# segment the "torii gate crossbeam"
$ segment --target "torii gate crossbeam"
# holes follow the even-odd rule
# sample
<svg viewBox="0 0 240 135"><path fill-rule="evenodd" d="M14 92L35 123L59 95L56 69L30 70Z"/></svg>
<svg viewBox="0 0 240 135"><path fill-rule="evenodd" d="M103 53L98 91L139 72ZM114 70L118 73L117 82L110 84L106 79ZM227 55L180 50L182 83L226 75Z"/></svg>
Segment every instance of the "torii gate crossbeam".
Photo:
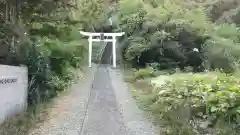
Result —
<svg viewBox="0 0 240 135"><path fill-rule="evenodd" d="M113 47L112 48L113 63L113 67L116 68L116 37L121 36L125 34L124 32L116 33L96 33L86 32L80 31L81 34L85 36L88 36L89 48L89 56L88 61L89 59L88 63L89 61L89 67L91 67L92 61L92 42L102 42L100 41L108 42L112 42ZM94 39L92 38L96 36L98 37L103 36L112 37L112 39Z"/></svg>

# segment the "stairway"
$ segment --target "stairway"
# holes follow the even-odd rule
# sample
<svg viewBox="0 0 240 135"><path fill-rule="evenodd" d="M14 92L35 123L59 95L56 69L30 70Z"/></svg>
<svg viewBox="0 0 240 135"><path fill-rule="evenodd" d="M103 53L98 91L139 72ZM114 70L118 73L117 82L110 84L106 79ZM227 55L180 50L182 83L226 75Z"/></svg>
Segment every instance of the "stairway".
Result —
<svg viewBox="0 0 240 135"><path fill-rule="evenodd" d="M101 60L100 64L105 64L112 65L112 43L111 42L107 43L107 44L104 50Z"/></svg>

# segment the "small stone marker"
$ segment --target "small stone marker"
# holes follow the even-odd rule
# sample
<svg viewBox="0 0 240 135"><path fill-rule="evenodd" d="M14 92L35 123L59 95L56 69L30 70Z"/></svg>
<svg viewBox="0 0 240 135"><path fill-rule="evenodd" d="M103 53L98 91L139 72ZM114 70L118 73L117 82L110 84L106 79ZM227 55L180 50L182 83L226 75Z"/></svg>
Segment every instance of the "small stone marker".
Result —
<svg viewBox="0 0 240 135"><path fill-rule="evenodd" d="M28 77L27 68L25 67L18 67L12 66L0 65L0 112L0 124L7 118L22 112L27 108L27 104L28 86Z"/></svg>

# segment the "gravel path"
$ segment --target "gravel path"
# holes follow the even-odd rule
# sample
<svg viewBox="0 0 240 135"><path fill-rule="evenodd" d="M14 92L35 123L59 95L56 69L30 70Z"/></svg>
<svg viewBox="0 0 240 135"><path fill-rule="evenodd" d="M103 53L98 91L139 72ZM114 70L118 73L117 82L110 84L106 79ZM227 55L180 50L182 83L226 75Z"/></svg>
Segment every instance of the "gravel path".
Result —
<svg viewBox="0 0 240 135"><path fill-rule="evenodd" d="M124 83L120 71L116 69L112 69L105 65L101 65L97 68L94 64L88 75L82 83L78 83L73 85L72 90L69 94L64 97L61 97L52 110L49 116L52 119L47 120L43 123L39 124L37 128L29 133L29 135L160 135L155 130L148 118L144 117L142 112L138 109L135 102L132 98L130 92L127 87Z"/></svg>
<svg viewBox="0 0 240 135"><path fill-rule="evenodd" d="M100 66L97 70L96 75L95 73L95 78L92 85L92 89L89 101L88 110L85 121L84 126L82 131L82 135L125 135L126 131L124 125L120 112L118 109L116 98L108 71L108 69L104 66Z"/></svg>
<svg viewBox="0 0 240 135"><path fill-rule="evenodd" d="M160 135L152 124L149 119L144 116L142 111L139 110L136 104L131 95L131 91L126 86L121 75L120 70L116 69L112 69L109 67L109 63L112 63L111 54L112 47L111 43L108 43L104 51L101 61L102 65L97 66L93 64L93 66L86 75L87 78L80 82L73 85L70 94L64 97L59 98L55 108L52 108L51 112L49 116L50 119L39 125L35 130L31 131L29 135Z"/></svg>
<svg viewBox="0 0 240 135"><path fill-rule="evenodd" d="M51 108L50 114L48 115L49 119L45 121L42 123L38 124L36 128L29 132L29 135L81 135L81 130L84 123L87 107L91 89L91 85L94 78L94 75L96 71L97 67L93 64L91 69L86 73L86 77L81 81L80 81L72 86L70 90L69 94L66 95L62 97L57 98L54 104L54 108Z"/></svg>
<svg viewBox="0 0 240 135"><path fill-rule="evenodd" d="M131 91L124 82L123 77L121 71L117 69L113 69L109 68L109 73L111 78L111 82L113 86L113 89L115 93L118 103L118 107L121 112L125 126L127 131L127 135L160 135L160 130L152 124L151 119L152 118L149 114L149 117L146 117L146 113L145 113L137 107L135 100L132 98Z"/></svg>

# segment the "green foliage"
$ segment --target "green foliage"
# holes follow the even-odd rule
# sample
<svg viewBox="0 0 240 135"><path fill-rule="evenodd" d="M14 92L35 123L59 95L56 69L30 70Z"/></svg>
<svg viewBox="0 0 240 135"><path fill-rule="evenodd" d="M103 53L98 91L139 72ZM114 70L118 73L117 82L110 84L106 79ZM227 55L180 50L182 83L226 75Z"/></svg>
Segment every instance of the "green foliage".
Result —
<svg viewBox="0 0 240 135"><path fill-rule="evenodd" d="M123 17L129 15L129 14L133 14L137 13L143 8L143 4L145 4L140 0L135 0L131 1L125 0L121 0L119 3L119 8L118 13L119 17Z"/></svg>
<svg viewBox="0 0 240 135"><path fill-rule="evenodd" d="M234 24L221 24L220 26L216 27L216 31L215 32L217 36L224 38L229 39L235 42L235 43L239 43L240 41L240 32L238 27Z"/></svg>
<svg viewBox="0 0 240 135"><path fill-rule="evenodd" d="M78 18L80 19L84 29L86 30L84 31L95 31L95 29L100 29L106 25L106 21L108 18L108 12L106 5L104 5L104 1L100 0L81 0L79 4L79 9L77 17Z"/></svg>
<svg viewBox="0 0 240 135"><path fill-rule="evenodd" d="M157 62L164 68L169 67L174 67L180 63L187 60L186 52L191 52L191 49L196 48L201 48L201 44L205 39L205 32L211 30L211 25L207 23L208 21L204 12L201 8L196 9L191 11L183 8L178 4L171 1L166 1L163 5L159 5L155 8L153 8L149 5L144 3L140 0L136 0L138 1L130 2L126 1L120 2L119 15L120 20L119 24L122 29L126 32L129 37L128 39L129 41L125 50L123 53L125 60L134 63L138 61L137 65L148 64L146 63ZM134 3L133 8L129 9L127 7ZM206 27L202 26L202 22L206 24ZM149 55L145 55L145 54L149 52ZM162 63L164 59L166 62ZM196 13L198 16L196 19Z"/></svg>
<svg viewBox="0 0 240 135"><path fill-rule="evenodd" d="M239 43L234 43L234 41L230 39L215 37L211 38L213 39L208 40L205 42L206 46L205 50L205 54L208 59L207 60L207 66L205 66L209 69L222 69L227 72L232 72L239 68L239 57L240 59L239 53L238 53L240 49L239 47Z"/></svg>
<svg viewBox="0 0 240 135"><path fill-rule="evenodd" d="M83 46L71 45L71 42L64 43L55 39L56 40L46 39L41 39L40 37L39 42L33 42L32 47L33 48L29 48L29 53L24 60L26 61L22 62L29 68L29 82L34 81L30 88L29 99L29 103L32 104L36 103L42 100L46 100L53 97L57 95L58 91L61 91L65 89L74 77L73 70L71 69L78 68L83 58L84 50Z"/></svg>
<svg viewBox="0 0 240 135"><path fill-rule="evenodd" d="M154 77L154 69L150 67L144 69L140 69L134 73L134 78L137 79L143 79L149 77Z"/></svg>
<svg viewBox="0 0 240 135"><path fill-rule="evenodd" d="M127 59L125 60L132 61L136 61L136 57L138 60L141 55L141 53L147 49L148 49L147 46L148 44L146 40L142 37L138 37L134 38L134 39L130 41L131 46L129 46L125 51L125 55L123 56Z"/></svg>
<svg viewBox="0 0 240 135"><path fill-rule="evenodd" d="M215 21L223 16L227 16L231 18L231 14L225 15L224 15L225 13L230 11L231 10L237 9L239 7L240 3L238 0L216 0L215 2L210 5L209 5L208 9L209 7L209 15L213 21Z"/></svg>
<svg viewBox="0 0 240 135"><path fill-rule="evenodd" d="M55 92L50 85L52 72L51 71L49 68L50 62L46 54L47 53L42 52L42 49L39 47L37 46L41 46L41 43L39 42L32 42L34 43L28 45L25 49L26 54L23 56L23 60L22 63L23 63L28 67L29 81L29 97L28 95L29 104L34 104L38 103L42 100L45 100L55 95Z"/></svg>
<svg viewBox="0 0 240 135"><path fill-rule="evenodd" d="M164 120L169 122L165 124L174 124L175 126L171 130L177 133L182 133L183 129L188 127L188 132L193 132L192 128L200 131L197 132L213 132L214 134L221 135L225 132L220 128L227 130L229 127L233 130L230 133L228 129L228 134L237 134L240 132L239 128L240 114L240 89L239 85L240 81L236 76L230 76L225 74L219 73L215 73L213 74L191 75L183 77L174 78L172 81L168 81L163 85L155 85L152 98L147 100L151 101L148 105L153 112L157 115L162 117L160 118ZM213 128L214 131L209 129Z"/></svg>
<svg viewBox="0 0 240 135"><path fill-rule="evenodd" d="M119 7L119 27L128 34L124 41L125 45L122 54L127 62L131 63L133 67L147 67L149 68L137 70L134 77L137 79L142 79L157 76L155 72L161 72L168 70L179 68L186 72L193 72L203 71L203 69L212 70L218 69L228 73L239 71L240 49L239 47L240 39L238 24L234 24L233 16L236 16L238 12L228 16L231 21L220 21L217 23L211 21L220 18L224 12L238 7L239 3L235 0L228 1L222 0L210 1L212 0L204 0L200 1L196 0L153 0L149 1L139 0L131 1L121 0ZM240 104L239 95L239 79L235 76L223 73L211 74L192 74L182 77L173 75L169 77L175 79L166 83L163 80L166 75L160 73L159 85L155 85L152 93L142 95L144 106L157 116L156 119L160 118L163 129L164 134L173 135L179 134L186 135L208 134L221 135L225 135L229 134L234 135L239 134L239 123L240 119L239 108ZM192 53L193 48L198 48L200 53Z"/></svg>
<svg viewBox="0 0 240 135"><path fill-rule="evenodd" d="M83 66L82 64L86 51L83 41L79 36L78 28L87 29L94 27L102 27L103 22L107 15L107 10L104 6L103 1L99 0L83 1L63 1L44 0L34 1L28 0L23 3L21 2L16 4L14 1L7 1L0 5L4 10L3 21L0 22L0 27L1 31L0 36L0 64L16 65L14 66L24 65L28 67L29 75L29 86L28 101L30 105L34 105L40 102L45 101L57 96L58 92L62 91L67 88L74 78L75 76L74 71ZM17 10L20 12L16 15ZM11 15L11 19L7 17Z"/></svg>
<svg viewBox="0 0 240 135"><path fill-rule="evenodd" d="M209 17L208 8L215 3L205 0L207 1L194 1L192 5L189 0L183 1L176 0L160 1L154 1L150 2L139 0L131 1L121 0L119 6L119 14L118 12L119 27L127 34L124 45L123 55L125 60L132 63L133 67L143 67L147 65L147 63L158 62L160 69L170 69L180 67L183 71L184 67L192 66L195 72L203 71L203 69L223 69L227 72L231 72L235 70L239 60L239 56L237 52L239 49L239 30L236 24L223 24L219 25L212 23ZM200 52L198 53L193 53L193 48L198 48ZM227 63L222 62L218 60L223 60Z"/></svg>

